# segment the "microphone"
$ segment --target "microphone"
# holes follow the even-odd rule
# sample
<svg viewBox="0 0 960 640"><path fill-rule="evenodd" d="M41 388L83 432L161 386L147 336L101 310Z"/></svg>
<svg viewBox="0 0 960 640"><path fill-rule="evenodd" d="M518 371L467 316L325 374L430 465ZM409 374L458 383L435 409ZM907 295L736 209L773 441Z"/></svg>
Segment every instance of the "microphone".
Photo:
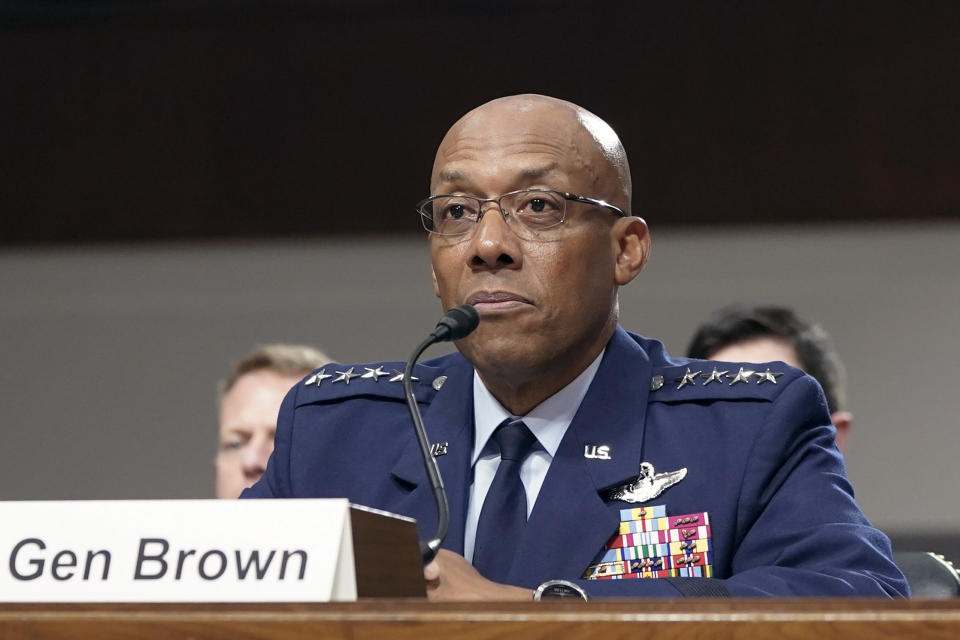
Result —
<svg viewBox="0 0 960 640"><path fill-rule="evenodd" d="M479 314L472 305L464 304L449 310L440 320L427 339L418 346L407 361L402 382L406 399L423 459L425 468L436 502L438 514L437 532L433 538L420 542L420 549L424 565L428 564L435 556L448 530L450 517L449 504L436 461L430 451L430 445L412 387L412 373L415 363L429 346L439 342L458 340L470 334L479 324Z"/></svg>
<svg viewBox="0 0 960 640"><path fill-rule="evenodd" d="M435 338L434 342L451 341L460 339L470 334L478 325L480 319L479 314L473 305L465 304L449 310L438 322L435 329L430 335Z"/></svg>

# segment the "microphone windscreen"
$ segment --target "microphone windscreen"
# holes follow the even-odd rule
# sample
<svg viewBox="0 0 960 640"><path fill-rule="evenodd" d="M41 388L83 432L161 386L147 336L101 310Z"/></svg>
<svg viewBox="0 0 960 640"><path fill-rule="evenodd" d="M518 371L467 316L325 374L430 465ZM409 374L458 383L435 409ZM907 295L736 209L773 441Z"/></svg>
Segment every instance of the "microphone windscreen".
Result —
<svg viewBox="0 0 960 640"><path fill-rule="evenodd" d="M448 332L443 338L445 340L458 340L470 334L478 326L480 319L479 314L473 305L465 304L449 310L438 323L437 328L446 327Z"/></svg>

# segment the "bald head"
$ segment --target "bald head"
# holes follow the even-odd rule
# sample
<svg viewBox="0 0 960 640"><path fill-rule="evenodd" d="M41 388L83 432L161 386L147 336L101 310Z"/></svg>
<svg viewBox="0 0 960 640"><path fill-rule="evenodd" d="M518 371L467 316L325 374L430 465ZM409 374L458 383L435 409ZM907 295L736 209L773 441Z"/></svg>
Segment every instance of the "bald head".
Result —
<svg viewBox="0 0 960 640"><path fill-rule="evenodd" d="M467 113L451 127L438 148L431 179L431 193L450 192L442 190L445 186L468 182L471 178L459 167L483 157L488 173L501 172L510 160L527 159L540 153L547 161L539 165L527 163L518 178L537 183L561 190L574 190L572 186L548 182L552 174L580 173L585 182L582 195L603 199L620 207L629 215L632 190L629 166L625 151L616 133L606 122L592 113L572 103L543 95L525 94L495 99ZM500 194L476 194L494 196Z"/></svg>
<svg viewBox="0 0 960 640"><path fill-rule="evenodd" d="M464 197L442 198L440 218L456 221L467 215L468 231L458 234L431 233L430 243L434 288L445 310L466 303L474 305L482 318L477 330L456 344L500 403L512 413L521 416L574 379L598 356L616 329L618 316L618 289L639 275L650 249L646 222L630 214L630 175L625 152L615 132L604 121L574 104L541 95L520 95L498 99L478 107L461 118L446 134L437 152L431 179L431 194ZM561 206L555 196L531 195L504 209L501 195L529 191L557 191L581 196L564 198ZM525 220L551 222L562 209L563 220L533 229ZM469 198L499 202L499 215L489 215L498 208L482 201L475 211ZM627 216L602 205L618 206Z"/></svg>

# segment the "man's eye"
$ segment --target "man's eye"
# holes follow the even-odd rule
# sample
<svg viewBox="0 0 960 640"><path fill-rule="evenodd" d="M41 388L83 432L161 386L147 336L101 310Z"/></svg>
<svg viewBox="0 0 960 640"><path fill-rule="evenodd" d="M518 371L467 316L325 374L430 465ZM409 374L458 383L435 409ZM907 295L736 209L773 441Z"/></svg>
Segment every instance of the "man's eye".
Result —
<svg viewBox="0 0 960 640"><path fill-rule="evenodd" d="M461 198L453 198L440 202L436 202L438 215L439 220L456 221L464 219L470 219L475 217L476 204Z"/></svg>
<svg viewBox="0 0 960 640"><path fill-rule="evenodd" d="M550 214L557 213L560 209L560 205L555 198L550 197L545 194L530 194L521 204L517 211L529 214Z"/></svg>
<svg viewBox="0 0 960 640"><path fill-rule="evenodd" d="M458 220L464 216L466 211L464 205L460 204L456 204L447 207L444 216L446 218Z"/></svg>
<svg viewBox="0 0 960 640"><path fill-rule="evenodd" d="M231 440L220 443L220 449L225 452L236 451L242 449L246 442L239 440Z"/></svg>

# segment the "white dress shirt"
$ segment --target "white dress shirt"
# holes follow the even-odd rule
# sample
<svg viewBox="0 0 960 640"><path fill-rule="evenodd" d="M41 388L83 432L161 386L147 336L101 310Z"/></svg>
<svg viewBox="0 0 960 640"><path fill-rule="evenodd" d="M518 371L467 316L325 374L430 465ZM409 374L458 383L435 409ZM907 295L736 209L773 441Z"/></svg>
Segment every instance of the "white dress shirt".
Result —
<svg viewBox="0 0 960 640"><path fill-rule="evenodd" d="M500 456L496 444L490 441L492 434L505 419L520 417L537 439L532 451L521 465L520 476L526 492L528 519L532 510L552 460L594 377L604 354L605 349L582 373L565 387L544 401L524 416L513 416L493 396L475 371L473 384L474 416L473 482L471 486L465 526L464 557L472 562L477 526L483 503L500 463Z"/></svg>

